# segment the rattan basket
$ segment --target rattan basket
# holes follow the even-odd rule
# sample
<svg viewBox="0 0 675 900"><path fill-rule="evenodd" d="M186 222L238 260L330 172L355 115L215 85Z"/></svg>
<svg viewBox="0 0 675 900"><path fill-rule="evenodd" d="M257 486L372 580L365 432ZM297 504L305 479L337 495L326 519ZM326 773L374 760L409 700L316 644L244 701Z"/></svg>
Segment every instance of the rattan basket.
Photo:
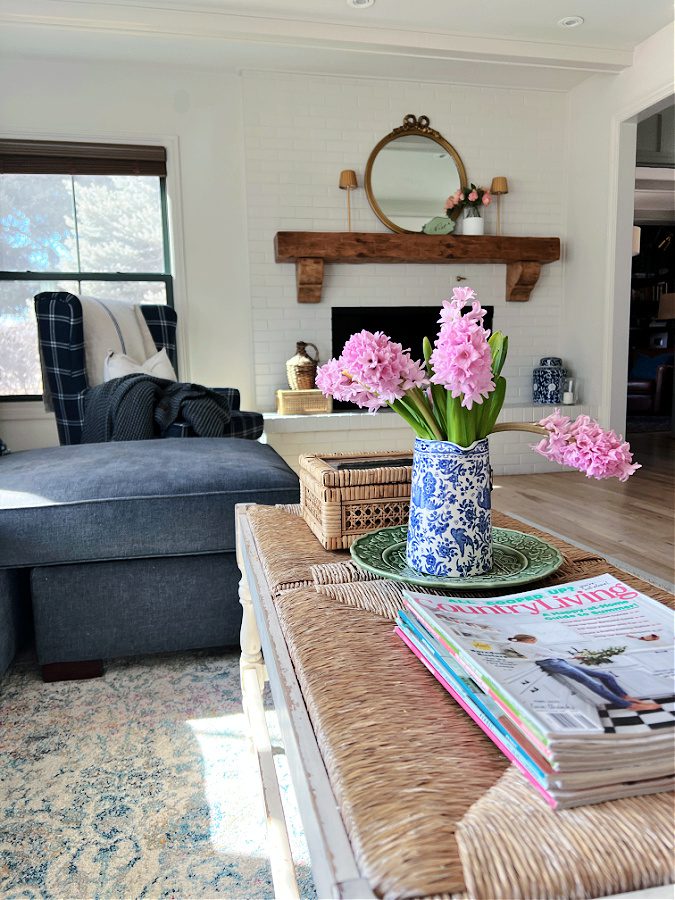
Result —
<svg viewBox="0 0 675 900"><path fill-rule="evenodd" d="M379 528L405 524L408 518L410 502L412 459L412 453L387 451L370 454L343 454L301 455L299 461L302 515L310 528L325 548L330 550L347 549L357 536Z"/></svg>
<svg viewBox="0 0 675 900"><path fill-rule="evenodd" d="M332 411L332 398L325 397L319 389L311 390L280 390L276 391L277 401L277 412L286 415L321 413L328 413Z"/></svg>

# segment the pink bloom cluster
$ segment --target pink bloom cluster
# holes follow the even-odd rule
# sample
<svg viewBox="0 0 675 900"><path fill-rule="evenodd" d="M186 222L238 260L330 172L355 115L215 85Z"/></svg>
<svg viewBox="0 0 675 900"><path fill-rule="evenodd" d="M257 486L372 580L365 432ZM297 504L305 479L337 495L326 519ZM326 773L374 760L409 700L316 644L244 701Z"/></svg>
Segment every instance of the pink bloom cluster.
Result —
<svg viewBox="0 0 675 900"><path fill-rule="evenodd" d="M404 351L401 344L394 342L380 331L372 333L364 330L351 336L345 345L341 356L337 359L332 359L317 370L316 385L327 396L354 403L373 412L389 403L402 398L409 389L425 386L428 382L421 364L411 359L409 351Z"/></svg>
<svg viewBox="0 0 675 900"><path fill-rule="evenodd" d="M492 201L492 196L488 188L482 188L471 185L471 191L457 189L454 194L447 198L445 205L446 212L462 206L476 206L480 203L484 206L488 206Z"/></svg>
<svg viewBox="0 0 675 900"><path fill-rule="evenodd" d="M489 331L483 327L483 319L486 312L480 305L473 290L468 287L455 287L452 293L452 299L443 301L440 320L441 328L430 359L434 372L431 381L450 391L453 398L461 396L461 405L470 410L474 403L482 404L483 400L495 389L491 366L491 351L488 343ZM471 310L462 316L462 308L471 302Z"/></svg>
<svg viewBox="0 0 675 900"><path fill-rule="evenodd" d="M633 464L633 459L629 444L613 431L604 431L599 424L587 416L581 415L573 423L568 416L561 415L560 410L556 408L555 412L538 423L550 432L534 449L550 460L582 471L589 477L600 479L615 477L624 482L639 468L640 464Z"/></svg>
<svg viewBox="0 0 675 900"><path fill-rule="evenodd" d="M454 194L447 198L445 205L446 211L453 209L461 204L465 200L465 196L461 189L457 189L457 190Z"/></svg>

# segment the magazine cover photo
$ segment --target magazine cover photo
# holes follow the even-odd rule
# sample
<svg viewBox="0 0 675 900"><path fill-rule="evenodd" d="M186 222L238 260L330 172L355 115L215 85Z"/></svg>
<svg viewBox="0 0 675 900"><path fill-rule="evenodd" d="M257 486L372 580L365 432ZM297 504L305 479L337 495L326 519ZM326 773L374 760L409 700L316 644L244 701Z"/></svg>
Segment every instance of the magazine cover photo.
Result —
<svg viewBox="0 0 675 900"><path fill-rule="evenodd" d="M515 596L461 604L417 594L410 595L436 619L447 636L478 670L498 684L506 700L534 715L548 734L591 732L632 736L675 727L674 654L673 616L668 610L608 574L565 586L534 591Z"/></svg>

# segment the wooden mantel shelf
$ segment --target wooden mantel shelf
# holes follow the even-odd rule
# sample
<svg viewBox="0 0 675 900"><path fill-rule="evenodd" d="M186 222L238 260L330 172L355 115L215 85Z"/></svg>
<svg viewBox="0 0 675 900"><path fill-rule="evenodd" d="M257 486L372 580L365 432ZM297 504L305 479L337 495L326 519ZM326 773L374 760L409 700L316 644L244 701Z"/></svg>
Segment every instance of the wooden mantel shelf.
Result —
<svg viewBox="0 0 675 900"><path fill-rule="evenodd" d="M296 262L297 301L303 303L320 303L325 263L427 263L506 264L506 301L527 301L539 277L542 265L560 259L560 238L537 237L400 234L375 232L278 232L275 237L275 258L278 263Z"/></svg>

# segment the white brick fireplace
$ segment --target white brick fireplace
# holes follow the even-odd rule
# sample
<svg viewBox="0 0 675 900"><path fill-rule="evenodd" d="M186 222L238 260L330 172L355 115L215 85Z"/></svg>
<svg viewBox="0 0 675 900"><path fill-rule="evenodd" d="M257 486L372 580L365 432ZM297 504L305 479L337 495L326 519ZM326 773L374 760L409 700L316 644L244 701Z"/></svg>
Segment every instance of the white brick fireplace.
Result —
<svg viewBox="0 0 675 900"><path fill-rule="evenodd" d="M326 265L322 302L315 304L297 304L294 265L275 263L273 242L276 231L346 231L345 194L337 188L340 169L356 169L361 187L366 161L374 145L409 113L424 114L461 155L470 181L487 186L494 175L507 174L511 193L502 202L503 233L513 235L564 236L565 94L553 91L419 83L376 79L245 72L242 77L248 226L256 403L263 412L275 410L275 390L287 387L284 361L294 354L297 339L316 343L323 361L331 355L331 306L382 306L382 331L387 331L387 309L392 306L441 304L462 275L485 303L494 306L494 328L509 334L510 350L505 372L508 382L507 407L502 418L522 421L538 419L549 410L532 408L532 369L543 355L560 355L563 261L545 266L529 303L506 303L504 265L424 265L404 264ZM394 414L335 413L329 416L281 417L266 414L266 439L294 466L299 453L317 450L405 449L411 445L412 434ZM496 471L514 473L555 469L528 449L535 436L512 433L492 438L492 453ZM353 230L385 231L369 207L363 189L351 193ZM487 210L487 233L495 233L495 210ZM583 402L583 373L573 373L580 377Z"/></svg>

